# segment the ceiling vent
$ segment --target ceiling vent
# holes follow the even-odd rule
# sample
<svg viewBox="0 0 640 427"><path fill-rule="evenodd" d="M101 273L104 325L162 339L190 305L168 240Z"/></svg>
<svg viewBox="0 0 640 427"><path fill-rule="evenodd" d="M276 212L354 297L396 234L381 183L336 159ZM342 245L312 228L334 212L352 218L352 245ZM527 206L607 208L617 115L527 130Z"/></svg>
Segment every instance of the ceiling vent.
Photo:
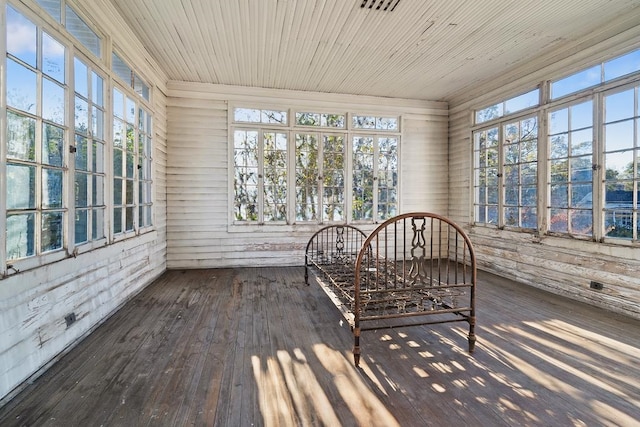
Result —
<svg viewBox="0 0 640 427"><path fill-rule="evenodd" d="M362 0L361 7L362 8L374 9L377 10L391 12L396 8L400 1L401 0Z"/></svg>

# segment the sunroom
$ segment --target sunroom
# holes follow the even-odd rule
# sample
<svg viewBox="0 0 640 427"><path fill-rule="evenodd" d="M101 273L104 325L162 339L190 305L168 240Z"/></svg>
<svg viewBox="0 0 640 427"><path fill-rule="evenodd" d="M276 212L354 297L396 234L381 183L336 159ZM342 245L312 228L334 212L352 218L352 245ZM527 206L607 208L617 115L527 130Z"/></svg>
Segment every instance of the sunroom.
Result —
<svg viewBox="0 0 640 427"><path fill-rule="evenodd" d="M640 275L640 4L632 0L502 1L424 0L1 0L3 65L0 81L0 424L220 424L448 425L452 422L492 425L598 424L631 425L640 419ZM383 222L407 212L429 212L444 216L462 228L473 244L478 270L478 345L473 355L460 348L459 329L446 325L372 332L360 368L349 363L349 332L329 298L304 282L305 245L313 234L326 225L350 225L370 234ZM128 341L130 359L118 359L118 343ZM99 404L101 392L114 398L113 404ZM164 362L132 361L153 355ZM427 405L452 409L443 415ZM91 357L103 362L91 372ZM186 392L199 396L191 404Z"/></svg>

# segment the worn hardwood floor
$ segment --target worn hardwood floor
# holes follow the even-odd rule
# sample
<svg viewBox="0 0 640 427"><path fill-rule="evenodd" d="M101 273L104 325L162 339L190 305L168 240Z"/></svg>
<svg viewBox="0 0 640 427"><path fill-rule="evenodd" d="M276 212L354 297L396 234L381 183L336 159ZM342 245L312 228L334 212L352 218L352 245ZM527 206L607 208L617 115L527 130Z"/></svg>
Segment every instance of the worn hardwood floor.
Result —
<svg viewBox="0 0 640 427"><path fill-rule="evenodd" d="M317 285L305 286L302 267L170 271L132 300L0 411L0 425L91 426L287 426L291 425L366 426L637 426L640 422L640 322L482 273L478 291L478 343L472 356L466 352L466 331L463 323L363 332L361 369L354 368L351 355L352 337L347 327L339 324L339 313Z"/></svg>

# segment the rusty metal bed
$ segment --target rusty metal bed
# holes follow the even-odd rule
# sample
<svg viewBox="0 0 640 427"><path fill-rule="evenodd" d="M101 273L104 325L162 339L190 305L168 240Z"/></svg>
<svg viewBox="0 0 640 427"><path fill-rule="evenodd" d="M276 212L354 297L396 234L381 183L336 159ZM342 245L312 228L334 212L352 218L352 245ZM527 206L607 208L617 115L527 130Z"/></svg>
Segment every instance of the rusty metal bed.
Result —
<svg viewBox="0 0 640 427"><path fill-rule="evenodd" d="M476 263L474 251L468 236L456 223L441 215L425 212L414 212L396 216L382 223L368 235L352 225L331 225L321 228L310 239L305 250L305 282L309 285L309 273L313 272L318 282L329 296L350 326L354 336L354 363L358 367L360 358L360 334L367 330L455 322L468 322L468 351L473 352L475 344L475 309Z"/></svg>

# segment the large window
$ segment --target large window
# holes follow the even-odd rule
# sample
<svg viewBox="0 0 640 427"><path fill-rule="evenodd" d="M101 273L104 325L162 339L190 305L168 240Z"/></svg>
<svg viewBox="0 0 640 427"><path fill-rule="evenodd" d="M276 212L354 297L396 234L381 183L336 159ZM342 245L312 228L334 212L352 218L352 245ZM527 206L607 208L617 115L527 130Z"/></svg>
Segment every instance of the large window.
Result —
<svg viewBox="0 0 640 427"><path fill-rule="evenodd" d="M65 124L67 105L65 101L67 88L65 80L66 47L10 6L6 6L7 28L6 91L7 106L6 171L6 259L12 260L39 255L62 249L64 242L64 222L68 213L64 201L64 196L67 190L64 185L64 171L67 166L65 135L67 131Z"/></svg>
<svg viewBox="0 0 640 427"><path fill-rule="evenodd" d="M6 78L1 82L6 98L6 137L3 141L6 178L6 196L0 204L4 209L0 225L7 233L0 233L2 261L1 273L6 274L34 267L112 242L115 234L137 234L152 224L152 114L147 104L150 97L150 87L132 70L123 88L112 87L113 101L109 106L105 101L107 76L122 77L100 61L102 40L64 0L38 0L38 4L57 21L65 24L60 31L48 31L16 6L6 5ZM131 69L121 60L118 70ZM105 126L109 117L113 117L113 126ZM110 214L112 230L106 228ZM112 168L105 160L109 158L113 159ZM114 194L108 201L106 194Z"/></svg>
<svg viewBox="0 0 640 427"><path fill-rule="evenodd" d="M234 108L233 113L233 219L236 224L315 223L363 221L371 222L384 220L396 214L398 207L398 166L399 131L398 118L360 115L353 115L349 126L346 113L297 111L291 114L286 110L274 109ZM289 123L288 117L293 117L293 123Z"/></svg>
<svg viewBox="0 0 640 427"><path fill-rule="evenodd" d="M548 234L608 242L638 242L640 237L639 209L640 107L640 50L636 50L547 83L546 99L519 112L524 118L518 118L506 105L522 103L522 96L511 98L474 111L474 223L487 226L520 228L524 230L537 229ZM544 137L537 137L540 120L544 123Z"/></svg>

